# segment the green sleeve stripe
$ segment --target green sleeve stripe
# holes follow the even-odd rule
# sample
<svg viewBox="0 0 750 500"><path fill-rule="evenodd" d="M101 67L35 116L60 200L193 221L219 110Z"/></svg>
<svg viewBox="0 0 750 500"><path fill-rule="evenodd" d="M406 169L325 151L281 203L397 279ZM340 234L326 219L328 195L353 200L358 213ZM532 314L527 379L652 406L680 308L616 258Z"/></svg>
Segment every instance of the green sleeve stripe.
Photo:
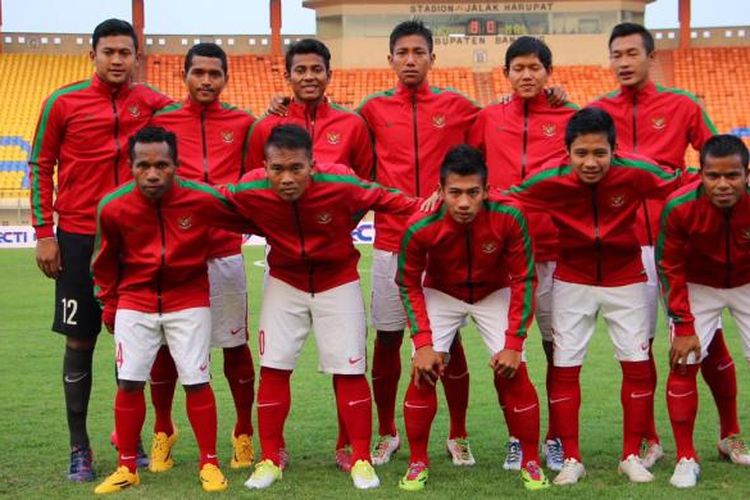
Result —
<svg viewBox="0 0 750 500"><path fill-rule="evenodd" d="M97 207L96 222L97 220L97 228L95 238L94 249L92 256L91 265L99 254L101 245L101 237L100 224L99 222L101 213L106 205L116 199L131 193L135 188L135 181L131 181L121 186L114 191L105 196L99 203Z"/></svg>
<svg viewBox="0 0 750 500"><path fill-rule="evenodd" d="M545 169L528 178L519 185L511 187L507 192L514 193L522 192L534 185L554 177L558 177L566 175L572 172L573 167L570 165L563 165Z"/></svg>
<svg viewBox="0 0 750 500"><path fill-rule="evenodd" d="M636 160L632 160L619 157L614 157L612 161L612 165L637 168L648 172L658 177L663 180L670 180L679 174L671 174L658 167L658 166L647 162Z"/></svg>
<svg viewBox="0 0 750 500"><path fill-rule="evenodd" d="M267 178L254 181L248 182L243 182L236 184L231 184L227 185L228 190L233 193L237 193L250 190L270 189L270 183Z"/></svg>
<svg viewBox="0 0 750 500"><path fill-rule="evenodd" d="M434 94L439 94L449 92L456 94L465 99L478 108L481 107L477 102L467 95L457 89L450 87L446 87L442 88L438 87L430 87L431 92Z"/></svg>
<svg viewBox="0 0 750 500"><path fill-rule="evenodd" d="M523 304L523 311L518 336L527 337L527 332L526 325L530 324L531 317L533 313L533 281L535 273L532 242L526 219L520 210L514 207L495 202L488 202L487 205L490 210L494 212L506 214L512 217L516 222L521 230L524 246L524 250L527 266L526 265L527 278L524 285Z"/></svg>
<svg viewBox="0 0 750 500"><path fill-rule="evenodd" d="M386 90L377 92L365 97L356 109L355 112L360 113L363 107L371 100L380 97L392 97L395 93L395 88L391 88Z"/></svg>
<svg viewBox="0 0 750 500"><path fill-rule="evenodd" d="M657 85L657 91L671 93L686 96L697 105L701 108L702 117L705 124L712 134L719 134L719 132L715 125L711 120L705 110L699 98L692 93L686 90L677 88L670 88L659 85Z"/></svg>
<svg viewBox="0 0 750 500"><path fill-rule="evenodd" d="M365 181L355 176L339 174L315 173L313 176L313 180L317 182L342 183L355 185L364 189L374 189L381 188L393 193L402 193L398 189L386 187L374 182Z"/></svg>
<svg viewBox="0 0 750 500"><path fill-rule="evenodd" d="M248 137L251 137L255 129L259 123L271 116L268 112L267 112L262 115L256 119L256 120L251 126L248 132Z"/></svg>
<svg viewBox="0 0 750 500"><path fill-rule="evenodd" d="M581 109L580 106L575 103L566 101L563 105L563 106L568 108L571 109L576 110L576 111Z"/></svg>
<svg viewBox="0 0 750 500"><path fill-rule="evenodd" d="M229 201L218 191L214 188L206 184L200 183L194 181L181 178L176 178L177 181L181 187L192 190L202 192L208 194L212 196L221 202L226 206L230 206Z"/></svg>
<svg viewBox="0 0 750 500"><path fill-rule="evenodd" d="M329 101L329 105L332 109L343 112L351 114L357 114L354 111L331 101Z"/></svg>
<svg viewBox="0 0 750 500"><path fill-rule="evenodd" d="M172 112L177 111L183 108L183 103L181 102L177 102L172 104L168 105L161 109L156 111L153 116L155 117L158 116L168 113Z"/></svg>

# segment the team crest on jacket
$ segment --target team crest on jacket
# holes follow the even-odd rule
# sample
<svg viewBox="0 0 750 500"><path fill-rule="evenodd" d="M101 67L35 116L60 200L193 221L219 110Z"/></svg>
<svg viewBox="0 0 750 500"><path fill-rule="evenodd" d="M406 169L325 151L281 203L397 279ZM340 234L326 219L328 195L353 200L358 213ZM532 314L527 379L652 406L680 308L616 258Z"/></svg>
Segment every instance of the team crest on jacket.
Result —
<svg viewBox="0 0 750 500"><path fill-rule="evenodd" d="M222 130L220 133L222 141L227 144L230 144L234 142L234 132L231 130Z"/></svg>
<svg viewBox="0 0 750 500"><path fill-rule="evenodd" d="M319 213L316 217L318 223L321 224L328 224L333 221L331 220L333 219L331 214L327 212L321 212L323 213Z"/></svg>
<svg viewBox="0 0 750 500"><path fill-rule="evenodd" d="M340 143L341 139L341 133L333 131L331 131L326 133L327 142L332 145L336 145Z"/></svg>
<svg viewBox="0 0 750 500"><path fill-rule="evenodd" d="M433 126L436 128L444 128L446 124L446 118L444 114L439 114L441 115L436 115L432 117Z"/></svg>
<svg viewBox="0 0 750 500"><path fill-rule="evenodd" d="M660 117L654 117L651 119L653 128L656 130L663 130L666 126L666 119L662 116L658 116Z"/></svg>
<svg viewBox="0 0 750 500"><path fill-rule="evenodd" d="M550 138L555 136L557 131L557 128L555 124L551 123L546 123L542 125L542 131L545 137L546 137Z"/></svg>
<svg viewBox="0 0 750 500"><path fill-rule="evenodd" d="M490 254L496 251L498 247L496 242L492 241L490 241L482 243L481 248L482 248L482 252L486 254Z"/></svg>
<svg viewBox="0 0 750 500"><path fill-rule="evenodd" d="M128 110L129 114L134 118L138 118L140 116L141 112L139 108L136 104L134 104L130 106L129 105Z"/></svg>
<svg viewBox="0 0 750 500"><path fill-rule="evenodd" d="M625 196L620 194L621 195L613 195L610 200L610 204L612 208L621 208L625 203Z"/></svg>
<svg viewBox="0 0 750 500"><path fill-rule="evenodd" d="M177 221L178 225L181 230L187 230L191 228L192 226L192 217L190 216L181 216L183 217L179 217Z"/></svg>
<svg viewBox="0 0 750 500"><path fill-rule="evenodd" d="M741 234L742 238L748 241L750 241L750 228L746 228L741 230Z"/></svg>

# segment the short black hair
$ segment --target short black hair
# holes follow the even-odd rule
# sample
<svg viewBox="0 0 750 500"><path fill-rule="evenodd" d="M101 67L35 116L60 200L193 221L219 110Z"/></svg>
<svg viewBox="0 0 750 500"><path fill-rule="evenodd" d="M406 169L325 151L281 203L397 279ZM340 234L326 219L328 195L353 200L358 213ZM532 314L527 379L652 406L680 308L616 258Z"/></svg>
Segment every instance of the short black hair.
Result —
<svg viewBox="0 0 750 500"><path fill-rule="evenodd" d="M647 56L655 51L655 45L653 37L649 31L643 26L637 23L625 22L617 25L613 28L609 39L608 46L611 49L612 42L617 38L629 36L634 34L638 34L641 36Z"/></svg>
<svg viewBox="0 0 750 500"><path fill-rule="evenodd" d="M175 165L178 165L177 139L174 133L162 127L152 126L147 126L142 128L129 138L129 154L131 162L134 162L135 152L135 145L138 143L144 144L155 143L164 143L168 144L170 156Z"/></svg>
<svg viewBox="0 0 750 500"><path fill-rule="evenodd" d="M488 173L484 155L480 150L466 144L460 144L450 149L446 155L440 168L440 185L443 186L449 174L455 174L460 176L479 175L484 186L487 181Z"/></svg>
<svg viewBox="0 0 750 500"><path fill-rule="evenodd" d="M749 157L748 148L740 138L731 134L719 134L711 137L705 142L700 152L700 164L702 169L705 165L706 157L710 156L714 158L723 158L735 155L739 156L744 169L747 170Z"/></svg>
<svg viewBox="0 0 750 500"><path fill-rule="evenodd" d="M264 153L270 147L274 147L278 149L293 150L304 150L309 158L312 158L312 139L309 133L305 129L300 126L291 124L279 125L273 128L264 146Z"/></svg>
<svg viewBox="0 0 750 500"><path fill-rule="evenodd" d="M184 64L184 71L187 76L192 65L193 56L200 56L220 59L222 68L226 77L228 73L228 65L227 56L224 50L216 44L211 42L203 42L194 45L189 49L185 57Z"/></svg>
<svg viewBox="0 0 750 500"><path fill-rule="evenodd" d="M123 35L124 36L130 36L133 42L136 53L139 50L138 41L134 28L130 23L124 20L114 18L110 18L100 23L94 30L92 37L92 48L95 50L100 39L106 37Z"/></svg>
<svg viewBox="0 0 750 500"><path fill-rule="evenodd" d="M527 36L521 36L512 43L506 51L505 58L505 69L508 70L513 59L521 56L534 55L538 57L545 69L549 72L552 66L552 55L551 51L544 41L535 37Z"/></svg>
<svg viewBox="0 0 750 500"><path fill-rule="evenodd" d="M606 135L611 148L614 152L616 141L616 132L614 122L609 113L597 107L585 107L576 112L570 119L566 127L565 140L566 148L569 150L572 144L577 137L587 134L601 134Z"/></svg>
<svg viewBox="0 0 750 500"><path fill-rule="evenodd" d="M395 46L398 40L403 37L413 35L417 35L424 38L428 46L428 50L430 54L433 52L433 33L421 20L415 19L410 20L399 23L391 32L389 40L390 53L393 54Z"/></svg>
<svg viewBox="0 0 750 500"><path fill-rule="evenodd" d="M306 38L294 43L290 46L285 55L285 68L287 73L291 73L293 59L295 55L308 54L315 54L319 56L323 59L326 71L330 71L330 63L331 55L327 46L318 40L310 38Z"/></svg>

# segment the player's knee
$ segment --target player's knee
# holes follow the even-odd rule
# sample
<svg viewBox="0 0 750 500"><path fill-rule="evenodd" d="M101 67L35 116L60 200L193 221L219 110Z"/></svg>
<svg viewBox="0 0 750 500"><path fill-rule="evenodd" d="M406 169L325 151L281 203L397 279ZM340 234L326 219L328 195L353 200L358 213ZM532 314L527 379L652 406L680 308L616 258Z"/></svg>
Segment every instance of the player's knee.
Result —
<svg viewBox="0 0 750 500"><path fill-rule="evenodd" d="M145 382L141 381L134 381L119 379L118 382L118 388L126 392L138 392L143 391L145 386Z"/></svg>
<svg viewBox="0 0 750 500"><path fill-rule="evenodd" d="M403 338L404 332L403 330L397 331L385 331L377 330L377 342L384 346L391 347L400 346L402 342Z"/></svg>
<svg viewBox="0 0 750 500"><path fill-rule="evenodd" d="M189 384L183 385L185 391L188 392L196 392L200 391L209 385L208 382L204 382L206 383L193 384Z"/></svg>
<svg viewBox="0 0 750 500"><path fill-rule="evenodd" d="M74 350L83 351L89 351L94 349L96 344L97 338L96 336L88 338L89 337L77 337L68 336L66 339L66 347Z"/></svg>

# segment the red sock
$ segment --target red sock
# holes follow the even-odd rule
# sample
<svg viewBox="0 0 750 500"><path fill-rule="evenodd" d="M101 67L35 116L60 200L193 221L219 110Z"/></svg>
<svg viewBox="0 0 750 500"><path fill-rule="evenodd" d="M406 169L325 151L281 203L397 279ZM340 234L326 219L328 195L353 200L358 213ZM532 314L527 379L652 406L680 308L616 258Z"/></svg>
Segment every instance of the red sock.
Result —
<svg viewBox="0 0 750 500"><path fill-rule="evenodd" d="M395 404L401 371L400 349L403 336L402 332L392 332L384 333L378 332L375 342L373 358L372 377L373 393L378 413L379 435L396 435L397 431L395 423ZM383 338L388 338L384 342Z"/></svg>
<svg viewBox="0 0 750 500"><path fill-rule="evenodd" d="M553 366L551 362L547 362L547 368L545 378L545 383L547 395L548 417L548 426L547 433L545 439L548 440L552 440L558 438L558 433L554 425L554 421L551 417L552 410L552 406L550 403L550 394L552 382Z"/></svg>
<svg viewBox="0 0 750 500"><path fill-rule="evenodd" d="M234 402L237 418L233 433L235 437L245 434L253 436L252 417L252 405L254 398L254 385L255 375L253 361L248 345L244 344L237 347L223 349L224 359L224 372L230 387Z"/></svg>
<svg viewBox="0 0 750 500"><path fill-rule="evenodd" d="M127 466L130 472L136 472L137 445L145 418L145 397L142 389L135 391L128 391L118 388L116 394L114 411L115 415L115 427L118 439L118 466Z"/></svg>
<svg viewBox="0 0 750 500"><path fill-rule="evenodd" d="M621 402L623 409L623 439L622 460L632 454L638 456L642 439L648 428L648 418L654 414L649 412L649 401L653 401L653 393L651 389L651 381L649 361L633 362L626 362L620 361L623 375L621 387Z"/></svg>
<svg viewBox="0 0 750 500"><path fill-rule="evenodd" d="M171 415L176 383L178 376L175 364L169 350L168 346L164 345L159 349L150 373L150 388L151 398L155 414L154 429L154 433L164 432L169 437L174 431Z"/></svg>
<svg viewBox="0 0 750 500"><path fill-rule="evenodd" d="M518 439L521 445L524 465L530 461L539 462L538 450L540 421L540 413L539 402L536 391L528 375L526 363L522 363L513 378L509 379L495 374L494 381L499 399L503 393L502 399L505 403L503 410L510 434Z"/></svg>
<svg viewBox="0 0 750 500"><path fill-rule="evenodd" d="M285 421L289 412L291 403L290 380L292 371L261 367L258 395L256 404L258 416L258 430L263 458L272 460L274 464L280 465L279 450L284 447L283 433Z"/></svg>
<svg viewBox="0 0 750 500"><path fill-rule="evenodd" d="M465 353L458 333L450 349L450 360L445 369L442 379L443 386L450 417L449 439L467 438L466 419L469 395L470 378Z"/></svg>
<svg viewBox="0 0 750 500"><path fill-rule="evenodd" d="M423 382L418 390L412 379L407 390L404 402L404 414L405 426L410 449L410 463L422 462L429 467L428 445L431 426L437 410L437 400L435 387Z"/></svg>
<svg viewBox="0 0 750 500"><path fill-rule="evenodd" d="M682 458L691 458L698 459L693 443L693 433L698 405L698 396L696 379L699 365L688 365L684 374L674 370L670 371L667 382L667 405L676 445L676 456L678 460Z"/></svg>
<svg viewBox="0 0 750 500"><path fill-rule="evenodd" d="M648 381L651 394L647 399L646 429L642 437L649 443L659 443L660 439L656 430L654 397L656 392L658 376L657 375L657 370L652 350L653 338L650 342L649 351L649 377Z"/></svg>
<svg viewBox="0 0 750 500"><path fill-rule="evenodd" d="M553 421L553 425L563 445L565 458L574 458L580 462L582 461L579 445L579 414L581 401L580 382L579 382L581 367L576 365L571 367L552 367L551 384L549 396L550 412L550 417Z"/></svg>
<svg viewBox="0 0 750 500"><path fill-rule="evenodd" d="M726 345L722 330L718 329L715 334L713 341L708 345L708 354L701 364L701 371L704 379L711 390L720 417L720 435L722 439L726 437L739 434L740 430L737 411L737 383L735 366Z"/></svg>
<svg viewBox="0 0 750 500"><path fill-rule="evenodd" d="M338 412L342 419L348 435L351 439L352 453L352 464L362 459L370 463L370 442L372 431L372 400L369 386L364 375L334 375L335 383L337 389L336 394Z"/></svg>
<svg viewBox="0 0 750 500"><path fill-rule="evenodd" d="M346 429L346 427L340 408L337 402L336 410L337 414L338 432L335 450L346 448L346 446L350 445L350 439ZM333 375L332 380L334 393L338 402L339 392L339 387L337 381L337 377Z"/></svg>
<svg viewBox="0 0 750 500"><path fill-rule="evenodd" d="M206 384L197 389L186 390L186 406L188 418L191 424L199 449L199 467L201 468L208 463L218 466L216 450L217 430L217 414L214 394L209 384Z"/></svg>

